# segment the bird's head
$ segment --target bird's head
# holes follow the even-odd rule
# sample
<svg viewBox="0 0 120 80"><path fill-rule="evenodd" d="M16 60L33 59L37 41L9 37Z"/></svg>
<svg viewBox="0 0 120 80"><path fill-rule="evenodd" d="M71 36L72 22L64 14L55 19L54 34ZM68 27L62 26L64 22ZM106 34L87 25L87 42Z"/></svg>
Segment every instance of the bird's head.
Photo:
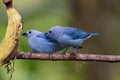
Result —
<svg viewBox="0 0 120 80"><path fill-rule="evenodd" d="M30 30L22 34L24 36L28 37L28 38L35 35L39 34L43 34L43 33L36 30Z"/></svg>
<svg viewBox="0 0 120 80"><path fill-rule="evenodd" d="M59 37L61 34L62 30L61 26L54 26L48 30L49 31L45 33L45 36L55 39Z"/></svg>

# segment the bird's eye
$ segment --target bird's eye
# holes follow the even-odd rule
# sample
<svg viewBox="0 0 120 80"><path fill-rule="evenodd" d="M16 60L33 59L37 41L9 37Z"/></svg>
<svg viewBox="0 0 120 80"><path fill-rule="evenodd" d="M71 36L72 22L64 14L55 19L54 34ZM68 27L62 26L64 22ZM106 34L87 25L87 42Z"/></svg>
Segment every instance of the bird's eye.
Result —
<svg viewBox="0 0 120 80"><path fill-rule="evenodd" d="M52 31L49 31L49 33L52 33Z"/></svg>
<svg viewBox="0 0 120 80"><path fill-rule="evenodd" d="M29 31L30 34L33 32Z"/></svg>

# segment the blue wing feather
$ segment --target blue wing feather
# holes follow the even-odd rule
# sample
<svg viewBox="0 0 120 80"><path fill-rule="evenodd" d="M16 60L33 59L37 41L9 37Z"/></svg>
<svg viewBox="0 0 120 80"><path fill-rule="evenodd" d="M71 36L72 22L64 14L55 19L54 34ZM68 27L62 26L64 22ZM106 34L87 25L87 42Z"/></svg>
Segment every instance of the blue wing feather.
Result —
<svg viewBox="0 0 120 80"><path fill-rule="evenodd" d="M39 34L35 36L39 38L45 38L43 39L47 38L43 35Z"/></svg>
<svg viewBox="0 0 120 80"><path fill-rule="evenodd" d="M86 32L80 29L72 28L67 27L65 33L67 35L71 37L73 38L71 39L82 39L88 37L89 35L91 35Z"/></svg>
<svg viewBox="0 0 120 80"><path fill-rule="evenodd" d="M47 37L47 40L50 42L59 43L57 40Z"/></svg>
<svg viewBox="0 0 120 80"><path fill-rule="evenodd" d="M48 41L49 42L60 43L58 41L48 36L44 35L45 37Z"/></svg>

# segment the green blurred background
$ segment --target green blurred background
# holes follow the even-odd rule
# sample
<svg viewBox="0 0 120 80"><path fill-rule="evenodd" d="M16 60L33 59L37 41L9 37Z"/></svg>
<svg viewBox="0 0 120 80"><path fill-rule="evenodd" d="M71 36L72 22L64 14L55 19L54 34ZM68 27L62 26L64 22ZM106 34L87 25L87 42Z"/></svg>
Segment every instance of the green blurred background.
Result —
<svg viewBox="0 0 120 80"><path fill-rule="evenodd" d="M88 32L100 32L101 34L100 36L92 38L88 40L81 46L85 47L77 52L83 53L102 54L120 54L120 26L120 0L38 0L34 1L28 0L14 0L14 6L20 13L22 15L24 24L24 28L23 32L24 32L31 29L35 29L40 31L45 32L51 27L57 25L66 26L70 26L80 28ZM13 74L13 79L11 80L120 80L120 64L118 63L106 63L94 62L62 61L42 61L22 60L17 60L15 63L15 70ZM7 25L7 17L4 4L3 5L2 0L0 2L0 42L5 34L5 30ZM27 42L27 38L26 38L22 36L20 37L19 48L19 52L23 51L25 52L29 52L31 51L29 47ZM9 76L6 72L5 68L4 67L0 67L0 80L8 80Z"/></svg>

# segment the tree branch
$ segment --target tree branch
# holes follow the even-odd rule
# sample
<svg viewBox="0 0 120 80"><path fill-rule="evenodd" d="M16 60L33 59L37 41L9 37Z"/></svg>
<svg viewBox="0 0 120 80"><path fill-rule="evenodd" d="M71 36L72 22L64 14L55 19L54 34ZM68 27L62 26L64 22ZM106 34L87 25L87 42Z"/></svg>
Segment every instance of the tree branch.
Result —
<svg viewBox="0 0 120 80"><path fill-rule="evenodd" d="M50 56L48 54L44 53L45 54L39 53L34 53L30 54L29 52L21 52L17 55L17 59L21 59L32 60L46 60L61 61L69 61L67 60L76 61L89 61L104 62L120 62L120 56L118 55L105 55L91 54L76 54L72 56L68 55L70 54L64 55L58 54L54 54Z"/></svg>

